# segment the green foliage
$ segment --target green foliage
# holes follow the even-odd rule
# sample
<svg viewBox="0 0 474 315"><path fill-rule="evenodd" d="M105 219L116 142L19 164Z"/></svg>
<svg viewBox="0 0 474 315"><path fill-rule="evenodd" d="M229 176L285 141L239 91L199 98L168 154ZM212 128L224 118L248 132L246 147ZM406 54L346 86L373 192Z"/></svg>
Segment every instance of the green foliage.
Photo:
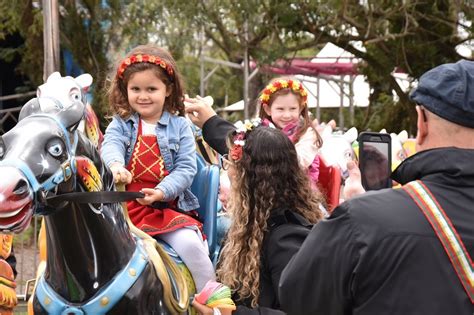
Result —
<svg viewBox="0 0 474 315"><path fill-rule="evenodd" d="M350 52L362 60L360 71L365 75L372 89L369 108L356 111L355 123L362 128L377 130L381 126L394 131L399 127L414 131L413 108L407 94L392 76L394 69L402 70L414 78L438 64L456 61L461 58L454 48L459 44L474 37L474 4L468 0L404 1L384 0L380 1L327 0L323 1L257 0L232 1L228 0L190 0L186 1L160 0L125 1L121 0L81 0L77 1L61 0L60 5L61 46L71 51L77 63L94 77L94 107L102 117L107 109L106 97L107 79L116 60L137 44L152 42L168 48L176 59L187 84L187 90L192 97L200 92L200 57L205 56L241 64L247 49L250 58L260 65L269 64L279 58L312 57L326 43L330 42ZM14 3L0 0L2 15L0 22L0 40L8 34L18 32L25 40L24 47L0 49L0 58L8 60L16 54L23 58L19 71L29 76L35 85L41 83L42 55L42 15L38 2L22 0ZM213 95L217 108L243 99L243 70L219 66L206 84L206 94ZM270 76L261 72L250 83L250 96L253 100ZM214 68L215 64L204 62L204 70L206 75ZM392 96L394 92L398 98L396 102Z"/></svg>
<svg viewBox="0 0 474 315"><path fill-rule="evenodd" d="M19 57L21 60L17 70L18 72L27 76L31 82L31 88L35 87L42 82L43 57L42 40L43 25L42 22L41 11L30 1L23 0L15 1L0 0L0 12L2 12L2 16L0 19L0 41L6 40L9 35L18 34L25 40L24 44L19 47L9 47L3 44L0 48L0 58L6 62L10 62L15 58Z"/></svg>

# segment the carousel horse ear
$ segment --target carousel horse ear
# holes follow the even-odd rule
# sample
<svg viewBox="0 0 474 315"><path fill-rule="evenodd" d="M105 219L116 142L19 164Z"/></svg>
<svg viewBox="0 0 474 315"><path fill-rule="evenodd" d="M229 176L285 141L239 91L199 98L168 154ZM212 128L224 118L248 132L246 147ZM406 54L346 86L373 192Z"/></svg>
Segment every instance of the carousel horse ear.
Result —
<svg viewBox="0 0 474 315"><path fill-rule="evenodd" d="M61 78L61 74L60 73L56 71L49 75L46 81L46 82L50 82L54 80L57 80Z"/></svg>
<svg viewBox="0 0 474 315"><path fill-rule="evenodd" d="M85 113L85 105L81 102L74 102L73 104L67 107L67 108L57 112L56 115L66 128L70 129L71 131L78 127L79 124L82 118L84 117Z"/></svg>
<svg viewBox="0 0 474 315"><path fill-rule="evenodd" d="M24 105L23 106L19 114L19 121L26 117L36 113L42 112L41 109L41 107L38 99L36 98L34 98L30 100Z"/></svg>
<svg viewBox="0 0 474 315"><path fill-rule="evenodd" d="M85 73L79 76L74 79L79 86L80 86L83 91L87 91L88 89L91 85L93 81L93 77L89 74L87 73Z"/></svg>
<svg viewBox="0 0 474 315"><path fill-rule="evenodd" d="M322 134L321 135L323 139L331 136L333 131L333 129L332 125L328 123L328 125L327 123L322 131Z"/></svg>
<svg viewBox="0 0 474 315"><path fill-rule="evenodd" d="M406 130L401 131L398 135L398 139L402 142L400 143L403 143L408 140L408 134Z"/></svg>
<svg viewBox="0 0 474 315"><path fill-rule="evenodd" d="M352 127L344 133L343 137L350 143L352 143L357 139L358 135L358 130L354 127Z"/></svg>

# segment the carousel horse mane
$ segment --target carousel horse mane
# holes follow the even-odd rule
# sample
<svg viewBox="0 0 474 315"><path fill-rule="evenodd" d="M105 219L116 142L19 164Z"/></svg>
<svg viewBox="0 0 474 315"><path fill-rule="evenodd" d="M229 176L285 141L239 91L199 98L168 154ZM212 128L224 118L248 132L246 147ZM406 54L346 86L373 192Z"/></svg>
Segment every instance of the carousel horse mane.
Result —
<svg viewBox="0 0 474 315"><path fill-rule="evenodd" d="M132 234L138 237L135 244L142 244L147 256L163 286L164 302L169 309L180 313L186 310L189 302L185 282L173 261L162 249L155 240L132 225L125 210L123 216L120 205L98 205L88 204L91 211L81 210L81 206L64 202L52 206L47 203L48 196L65 194L75 190L81 192L114 190L113 176L102 162L95 145L77 130L80 122L84 118L85 106L83 97L84 87L89 86L91 82L86 76L78 80L80 87L72 87L67 97L59 96L60 101L52 97L42 95L49 94L44 86L39 90L38 97L26 103L20 114L19 124L0 138L0 165L3 169L2 175L7 179L15 179L18 184L2 187L4 200L0 200L0 229L17 232L24 230L28 226L33 213L46 215L49 219L48 231L53 227L52 233L57 233L55 229L67 231L64 226L54 226L51 222L73 215L83 218L94 217L98 219L112 214L115 218L106 219L111 222L118 222L118 227L104 227L105 232L110 232L114 235L118 233L126 240L126 247L121 249L127 253L127 247L134 243ZM172 282L177 283L181 294L177 299L173 295ZM57 254L61 251L48 245L48 250ZM50 243L53 235L48 238Z"/></svg>

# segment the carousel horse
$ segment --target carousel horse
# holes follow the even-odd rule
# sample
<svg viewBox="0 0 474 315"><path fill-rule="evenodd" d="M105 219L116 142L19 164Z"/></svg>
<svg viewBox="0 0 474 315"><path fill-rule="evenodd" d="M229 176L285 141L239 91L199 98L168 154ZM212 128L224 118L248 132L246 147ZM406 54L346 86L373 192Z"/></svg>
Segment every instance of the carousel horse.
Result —
<svg viewBox="0 0 474 315"><path fill-rule="evenodd" d="M323 144L320 150L321 157L323 158L328 166L338 166L341 172L342 179L348 178L347 162L350 160L357 160L357 157L353 149L352 144L357 138L358 133L357 129L353 127L343 133L333 131L333 125L328 123L321 133L321 136L323 140Z"/></svg>
<svg viewBox="0 0 474 315"><path fill-rule="evenodd" d="M417 152L416 147L416 139L414 138L408 138L407 140L403 142L403 147L406 153L406 156L409 157Z"/></svg>
<svg viewBox="0 0 474 315"><path fill-rule="evenodd" d="M408 137L408 134L406 130L404 130L397 134L395 133L390 133L391 139L391 159L392 163L391 167L392 171L396 169L405 158L406 160L407 154L404 147L403 148L403 143L407 141ZM387 133L385 129L381 129L380 133Z"/></svg>
<svg viewBox="0 0 474 315"><path fill-rule="evenodd" d="M0 138L0 172L2 176L0 187L0 231L21 232L28 226L33 215L44 215L46 227L47 261L44 272L37 279L33 301L33 306L35 314L173 314L186 312L189 302L189 295L184 277L171 259L152 238L134 227L119 202L109 201L116 193L112 174L102 161L96 148L77 128L85 112L85 104L81 101L79 91L73 91L70 95L71 103L66 106L54 99L41 97L30 100L21 110L18 124ZM136 194L127 198L137 198Z"/></svg>

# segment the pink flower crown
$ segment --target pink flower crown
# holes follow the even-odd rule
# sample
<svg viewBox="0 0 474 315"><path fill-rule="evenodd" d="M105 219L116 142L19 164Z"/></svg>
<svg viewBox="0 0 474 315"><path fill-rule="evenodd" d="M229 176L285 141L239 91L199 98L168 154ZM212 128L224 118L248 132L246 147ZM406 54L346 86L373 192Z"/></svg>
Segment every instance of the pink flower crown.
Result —
<svg viewBox="0 0 474 315"><path fill-rule="evenodd" d="M262 125L262 121L259 117L251 120L239 121L233 125L237 128L234 132L233 141L233 146L231 149L229 154L233 161L238 161L242 158L243 150L243 146L245 145L248 134L257 127ZM274 128L276 127L271 123L267 126Z"/></svg>
<svg viewBox="0 0 474 315"><path fill-rule="evenodd" d="M303 104L301 105L307 105L307 98L308 94L302 83L296 80L288 79L278 79L268 84L260 95L259 100L262 105L268 105L271 95L276 92L283 89L290 89L294 92L302 96Z"/></svg>
<svg viewBox="0 0 474 315"><path fill-rule="evenodd" d="M133 64L138 63L149 63L157 65L164 69L172 81L173 81L174 70L173 70L172 66L165 62L164 60L157 56L145 54L136 54L124 59L121 63L117 71L117 76L121 79L123 78L123 74L128 67Z"/></svg>

